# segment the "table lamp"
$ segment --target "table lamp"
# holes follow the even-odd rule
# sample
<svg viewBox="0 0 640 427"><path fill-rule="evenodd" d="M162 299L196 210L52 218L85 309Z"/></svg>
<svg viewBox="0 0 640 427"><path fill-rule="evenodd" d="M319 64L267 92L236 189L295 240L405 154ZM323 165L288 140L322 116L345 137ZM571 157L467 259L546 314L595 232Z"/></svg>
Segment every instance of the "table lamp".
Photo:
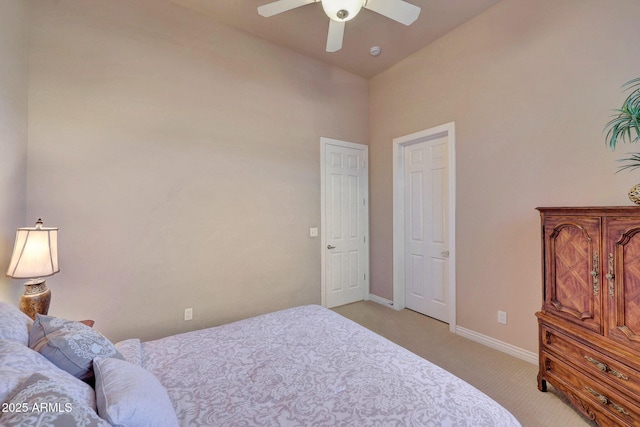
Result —
<svg viewBox="0 0 640 427"><path fill-rule="evenodd" d="M34 227L17 228L15 243L11 260L6 275L11 278L22 279L31 279L24 283L25 291L21 297L19 306L22 311L34 320L37 313L47 315L51 298L51 292L47 287L43 278L59 272L57 248L57 236L58 228L45 228L41 219L39 218Z"/></svg>

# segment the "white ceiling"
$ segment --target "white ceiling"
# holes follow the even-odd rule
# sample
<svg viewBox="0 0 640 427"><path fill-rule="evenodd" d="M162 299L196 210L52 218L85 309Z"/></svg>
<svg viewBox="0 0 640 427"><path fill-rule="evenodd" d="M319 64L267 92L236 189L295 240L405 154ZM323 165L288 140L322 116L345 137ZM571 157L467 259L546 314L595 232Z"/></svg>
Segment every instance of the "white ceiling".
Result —
<svg viewBox="0 0 640 427"><path fill-rule="evenodd" d="M303 54L351 72L362 77L369 78L381 72L497 3L500 0L407 0L422 9L419 18L409 27L403 25L364 8L353 20L347 22L342 49L334 53L325 52L327 34L329 21L319 2L300 7L268 18L258 15L256 7L269 3L274 0L169 0L174 3L196 11L224 24L279 45L285 46ZM379 46L383 52L377 57L373 57L368 53L372 46Z"/></svg>

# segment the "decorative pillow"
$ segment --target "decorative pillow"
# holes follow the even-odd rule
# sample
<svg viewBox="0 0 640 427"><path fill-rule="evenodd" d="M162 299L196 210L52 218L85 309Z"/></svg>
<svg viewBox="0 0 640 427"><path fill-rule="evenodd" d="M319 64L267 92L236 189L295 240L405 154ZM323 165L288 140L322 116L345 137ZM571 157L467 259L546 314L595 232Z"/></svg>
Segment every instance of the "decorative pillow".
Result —
<svg viewBox="0 0 640 427"><path fill-rule="evenodd" d="M95 392L90 386L57 367L43 356L37 352L17 342L8 340L0 340L0 403L6 401L33 373L42 373L66 390L73 399L91 408L95 408Z"/></svg>
<svg viewBox="0 0 640 427"><path fill-rule="evenodd" d="M123 358L112 343L101 334L90 327L78 322L37 314L29 336L29 346L43 355L57 366L84 381L89 381L93 380L92 361L95 357L112 357Z"/></svg>
<svg viewBox="0 0 640 427"><path fill-rule="evenodd" d="M165 389L156 377L149 371L141 367L122 360L111 358L95 358L94 363L96 400L98 409L98 414L114 426L123 426L154 427L159 426L168 427L179 426L176 413Z"/></svg>
<svg viewBox="0 0 640 427"><path fill-rule="evenodd" d="M16 307L7 303L0 301L0 339L6 339L18 342L24 345L28 345L29 331L34 321L28 316L22 312Z"/></svg>
<svg viewBox="0 0 640 427"><path fill-rule="evenodd" d="M60 384L41 374L35 373L24 382L9 402L4 405L0 415L0 425L7 427L34 426L63 427L75 426L98 427L111 427L107 422L98 417L95 411L71 397Z"/></svg>
<svg viewBox="0 0 640 427"><path fill-rule="evenodd" d="M115 345L116 348L124 358L125 360L138 366L143 366L143 351L141 343L139 339L135 338L118 342Z"/></svg>

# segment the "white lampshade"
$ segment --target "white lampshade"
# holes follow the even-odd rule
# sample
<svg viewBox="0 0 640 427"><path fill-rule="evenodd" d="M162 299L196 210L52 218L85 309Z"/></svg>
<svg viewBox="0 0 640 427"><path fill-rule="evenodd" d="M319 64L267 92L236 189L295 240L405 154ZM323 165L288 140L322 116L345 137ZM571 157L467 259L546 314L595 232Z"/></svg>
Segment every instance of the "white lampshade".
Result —
<svg viewBox="0 0 640 427"><path fill-rule="evenodd" d="M57 245L57 236L58 228L48 228L42 227L42 221L39 219L35 227L30 227L18 228L16 234L16 238L12 257L6 275L13 278L37 278L49 276L59 272Z"/></svg>
<svg viewBox="0 0 640 427"><path fill-rule="evenodd" d="M323 8L329 18L335 21L342 22L353 19L359 12L362 8L364 4L364 0L321 0Z"/></svg>

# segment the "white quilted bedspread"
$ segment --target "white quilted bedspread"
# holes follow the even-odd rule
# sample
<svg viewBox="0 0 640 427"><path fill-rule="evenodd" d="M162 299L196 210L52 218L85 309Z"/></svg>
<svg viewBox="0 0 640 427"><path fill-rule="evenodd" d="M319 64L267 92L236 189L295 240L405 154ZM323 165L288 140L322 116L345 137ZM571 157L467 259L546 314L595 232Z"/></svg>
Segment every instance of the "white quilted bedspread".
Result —
<svg viewBox="0 0 640 427"><path fill-rule="evenodd" d="M191 332L143 343L141 349L143 366L154 373L167 390L182 426L350 426L499 426L504 427L520 425L508 411L475 388L444 370L378 335L327 309L313 305L284 310L213 328Z"/></svg>

